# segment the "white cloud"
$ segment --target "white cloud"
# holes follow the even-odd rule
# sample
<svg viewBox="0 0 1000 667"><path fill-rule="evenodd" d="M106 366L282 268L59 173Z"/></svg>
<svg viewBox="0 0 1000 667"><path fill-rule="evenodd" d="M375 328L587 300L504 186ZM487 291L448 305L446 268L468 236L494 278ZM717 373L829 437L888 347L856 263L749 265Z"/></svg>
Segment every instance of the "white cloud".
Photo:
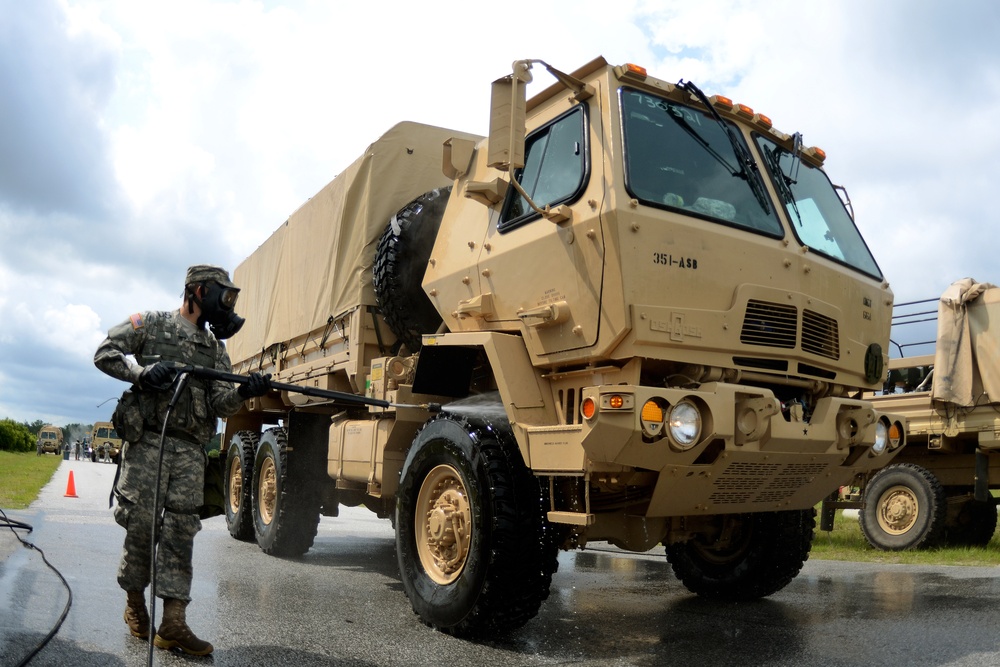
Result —
<svg viewBox="0 0 1000 667"><path fill-rule="evenodd" d="M46 307L39 318L33 318L32 325L39 339L47 343L54 349L66 352L70 357L82 361L89 361L93 359L94 350L104 337L99 331L100 317L89 306L80 304L67 304L61 309Z"/></svg>
<svg viewBox="0 0 1000 667"><path fill-rule="evenodd" d="M1000 134L993 121L1000 109L1000 52L991 46L1000 11L988 3L945 7L929 0L825 3L736 0L691 3L627 0L613 4L595 0L477 5L464 1L355 3L221 1L39 0L8 5L0 16L0 116L0 363L5 390L0 416L93 421L96 403L121 389L91 366L93 348L109 327L137 310L175 308L185 266L204 261L233 267L288 216L396 122L410 120L484 134L488 124L489 84L519 58L541 58L567 72L602 54L613 62L638 62L664 80L690 79L709 93L724 93L771 116L783 132L803 131L807 142L827 149L830 177L849 188L863 233L900 298L933 296L961 273L1000 283L981 230L1000 227L992 196ZM549 85L548 76L539 72L533 91ZM56 259L56 270L41 270L44 258ZM54 375L72 391L51 389ZM50 381L48 391L38 391L36 376Z"/></svg>

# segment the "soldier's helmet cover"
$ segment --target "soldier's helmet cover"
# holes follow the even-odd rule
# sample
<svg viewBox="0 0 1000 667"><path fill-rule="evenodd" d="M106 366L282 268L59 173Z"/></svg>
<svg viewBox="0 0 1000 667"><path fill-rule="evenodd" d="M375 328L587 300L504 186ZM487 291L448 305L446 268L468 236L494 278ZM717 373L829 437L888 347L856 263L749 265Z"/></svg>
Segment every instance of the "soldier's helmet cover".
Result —
<svg viewBox="0 0 1000 667"><path fill-rule="evenodd" d="M237 315L234 309L240 289L231 281L227 271L217 266L201 264L188 267L185 282L186 289L194 285L205 285L205 293L200 297L192 290L188 289L188 295L201 309L199 324L203 326L207 323L216 337L221 340L228 338L238 332L245 322L244 318Z"/></svg>

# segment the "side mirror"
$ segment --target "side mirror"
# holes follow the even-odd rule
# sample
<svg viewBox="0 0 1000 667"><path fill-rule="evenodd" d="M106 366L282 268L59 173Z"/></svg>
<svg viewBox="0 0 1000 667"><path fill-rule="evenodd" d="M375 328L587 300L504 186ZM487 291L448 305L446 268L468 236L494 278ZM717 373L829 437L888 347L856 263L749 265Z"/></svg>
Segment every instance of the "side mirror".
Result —
<svg viewBox="0 0 1000 667"><path fill-rule="evenodd" d="M531 82L531 60L514 61L512 74L499 79L492 83L490 128L488 146L488 166L504 171L521 168L524 164L526 125L526 85Z"/></svg>

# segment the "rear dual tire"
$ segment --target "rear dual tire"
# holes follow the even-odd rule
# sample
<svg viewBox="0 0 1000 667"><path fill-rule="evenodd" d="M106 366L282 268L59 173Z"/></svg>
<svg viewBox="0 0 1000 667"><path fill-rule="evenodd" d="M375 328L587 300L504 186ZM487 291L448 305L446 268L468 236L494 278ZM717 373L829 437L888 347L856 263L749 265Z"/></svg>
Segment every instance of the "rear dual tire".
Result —
<svg viewBox="0 0 1000 667"><path fill-rule="evenodd" d="M252 541L254 537L252 499L252 482L254 461L259 440L258 433L250 431L240 431L234 435L227 450L224 506L227 526L232 537L242 541Z"/></svg>

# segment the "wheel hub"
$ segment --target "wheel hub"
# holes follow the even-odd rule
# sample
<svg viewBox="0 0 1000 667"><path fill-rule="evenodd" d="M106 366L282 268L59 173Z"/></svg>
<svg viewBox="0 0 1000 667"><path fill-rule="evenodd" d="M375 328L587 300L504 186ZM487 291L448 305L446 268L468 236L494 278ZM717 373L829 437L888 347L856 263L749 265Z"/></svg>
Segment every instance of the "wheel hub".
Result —
<svg viewBox="0 0 1000 667"><path fill-rule="evenodd" d="M919 514L919 504L911 489L903 486L895 486L886 491L879 501L878 514L878 523L883 530L890 534L897 535L904 534L913 527Z"/></svg>
<svg viewBox="0 0 1000 667"><path fill-rule="evenodd" d="M261 518L265 525L269 525L273 518L275 509L277 492L277 483L276 472L273 460L269 458L265 458L261 466L258 491L259 491L259 513Z"/></svg>
<svg viewBox="0 0 1000 667"><path fill-rule="evenodd" d="M239 459L233 459L229 473L229 505L231 514L238 514L242 500L243 478L241 465Z"/></svg>
<svg viewBox="0 0 1000 667"><path fill-rule="evenodd" d="M431 470L422 482L417 504L420 511L415 516L416 541L421 563L430 578L438 584L447 584L458 578L467 560L471 538L471 511L465 487L457 471L443 464Z"/></svg>

